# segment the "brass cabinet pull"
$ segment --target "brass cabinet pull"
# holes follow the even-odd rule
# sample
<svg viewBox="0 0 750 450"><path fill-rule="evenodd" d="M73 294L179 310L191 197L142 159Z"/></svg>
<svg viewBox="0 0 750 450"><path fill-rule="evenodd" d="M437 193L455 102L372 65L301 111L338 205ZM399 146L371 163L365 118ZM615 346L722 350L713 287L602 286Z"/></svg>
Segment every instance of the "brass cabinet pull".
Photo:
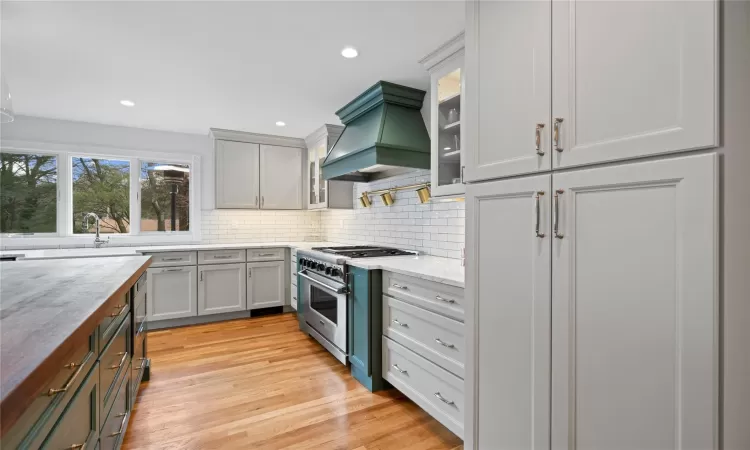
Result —
<svg viewBox="0 0 750 450"><path fill-rule="evenodd" d="M561 239L564 237L563 234L559 233L559 197L564 191L563 189L559 189L555 191L554 200L554 219L553 230L555 238Z"/></svg>
<svg viewBox="0 0 750 450"><path fill-rule="evenodd" d="M435 392L434 394L436 398L437 398L443 402L444 403L450 405L455 405L455 402L449 400L443 397L440 393L441 392Z"/></svg>
<svg viewBox="0 0 750 450"><path fill-rule="evenodd" d="M538 123L536 124L535 133L535 148L537 155L542 156L546 153L541 149L541 132L545 125L544 123Z"/></svg>
<svg viewBox="0 0 750 450"><path fill-rule="evenodd" d="M391 366L402 374L408 374L408 371L406 370L401 369L397 364L394 364Z"/></svg>
<svg viewBox="0 0 750 450"><path fill-rule="evenodd" d="M116 305L116 307L120 307L123 308L118 311L118 312L110 314L109 316L112 317L117 317L123 313L127 307L129 305L125 304L127 305L119 306L121 305Z"/></svg>
<svg viewBox="0 0 750 450"><path fill-rule="evenodd" d="M400 285L395 283L394 282L393 287L403 290L408 290L408 287L406 286Z"/></svg>
<svg viewBox="0 0 750 450"><path fill-rule="evenodd" d="M118 352L117 355L122 355L122 357L118 365L114 365L109 367L108 368L112 370L116 370L120 368L124 363L128 353L126 352Z"/></svg>
<svg viewBox="0 0 750 450"><path fill-rule="evenodd" d="M439 301L441 301L447 303L452 304L456 303L456 301L452 299L448 299L444 298L437 294L435 298Z"/></svg>
<svg viewBox="0 0 750 450"><path fill-rule="evenodd" d="M401 322L396 319L393 319L392 322L402 327L408 327L408 324L404 323Z"/></svg>
<svg viewBox="0 0 750 450"><path fill-rule="evenodd" d="M70 446L69 449L74 450L74 449L81 450L85 450L86 446L86 443L82 443L84 444L75 444Z"/></svg>
<svg viewBox="0 0 750 450"><path fill-rule="evenodd" d="M439 338L435 338L435 342L436 342L441 345L448 348L455 348L455 346L454 344L450 344L443 341Z"/></svg>
<svg viewBox="0 0 750 450"><path fill-rule="evenodd" d="M127 413L121 413L114 416L117 417L121 417L123 418L120 425L119 431L116 432L109 435L109 437L114 437L120 435L124 432L125 423L127 420Z"/></svg>
<svg viewBox="0 0 750 450"><path fill-rule="evenodd" d="M63 367L65 368L72 369L77 367L77 369L71 376L63 387L58 389L49 389L46 395L49 396L53 396L59 393L66 392L71 387L75 380L81 372L84 366L84 363L77 364L75 363L70 363Z"/></svg>
<svg viewBox="0 0 750 450"><path fill-rule="evenodd" d="M559 151L560 152L564 151L560 144L560 131L561 123L563 122L563 118L555 118L554 123L554 144L555 150Z"/></svg>
<svg viewBox="0 0 750 450"><path fill-rule="evenodd" d="M541 216L540 209L541 209L540 202L540 197L546 193L543 191L537 191L535 198L535 209L536 217L535 232L536 236L540 238L544 238L545 234L540 232L540 214Z"/></svg>

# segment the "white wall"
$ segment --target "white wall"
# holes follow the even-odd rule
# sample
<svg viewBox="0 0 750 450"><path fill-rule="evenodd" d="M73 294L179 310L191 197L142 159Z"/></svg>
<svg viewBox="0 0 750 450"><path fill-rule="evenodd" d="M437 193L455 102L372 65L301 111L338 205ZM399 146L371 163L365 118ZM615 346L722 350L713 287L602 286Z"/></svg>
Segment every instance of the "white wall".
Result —
<svg viewBox="0 0 750 450"><path fill-rule="evenodd" d="M721 201L722 205L721 222L721 259L722 265L721 280L723 331L723 450L750 450L750 142L748 131L750 124L750 2L730 0L723 2L722 71L722 122L723 128L721 153Z"/></svg>

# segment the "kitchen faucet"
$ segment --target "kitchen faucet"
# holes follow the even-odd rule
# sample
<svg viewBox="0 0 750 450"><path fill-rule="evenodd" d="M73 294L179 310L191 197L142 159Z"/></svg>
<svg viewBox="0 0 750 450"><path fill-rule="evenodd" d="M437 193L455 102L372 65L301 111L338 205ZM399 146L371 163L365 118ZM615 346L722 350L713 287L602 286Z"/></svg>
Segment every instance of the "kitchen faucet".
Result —
<svg viewBox="0 0 750 450"><path fill-rule="evenodd" d="M99 248L109 243L109 236L106 241L100 238L100 219L98 215L93 212L89 212L84 215L84 222L83 226L87 231L89 228L88 218L91 217L95 220L96 229L96 233L94 243L95 247Z"/></svg>

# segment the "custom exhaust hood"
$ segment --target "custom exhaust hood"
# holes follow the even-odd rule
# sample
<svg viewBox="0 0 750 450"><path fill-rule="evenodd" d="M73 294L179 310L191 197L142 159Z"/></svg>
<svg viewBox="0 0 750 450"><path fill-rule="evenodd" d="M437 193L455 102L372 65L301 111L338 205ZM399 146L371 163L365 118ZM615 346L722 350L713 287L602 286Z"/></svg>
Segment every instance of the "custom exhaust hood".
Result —
<svg viewBox="0 0 750 450"><path fill-rule="evenodd" d="M328 154L322 166L322 175L324 179L363 182L369 181L374 173L398 167L430 169L430 139L420 111L425 95L425 91L383 81L379 81L351 102L335 113L346 126L343 132Z"/></svg>

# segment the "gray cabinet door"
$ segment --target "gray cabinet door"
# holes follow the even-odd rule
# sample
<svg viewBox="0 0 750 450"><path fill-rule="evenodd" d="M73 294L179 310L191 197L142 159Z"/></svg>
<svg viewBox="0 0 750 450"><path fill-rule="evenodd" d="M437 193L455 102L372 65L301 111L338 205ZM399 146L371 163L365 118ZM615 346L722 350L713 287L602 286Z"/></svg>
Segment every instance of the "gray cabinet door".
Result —
<svg viewBox="0 0 750 450"><path fill-rule="evenodd" d="M184 266L182 267L168 267L148 269L147 304L147 317L149 321L154 321L194 316L197 315L197 266Z"/></svg>
<svg viewBox="0 0 750 450"><path fill-rule="evenodd" d="M229 208L258 209L260 204L259 193L259 145L250 143L216 140L216 168L215 172L216 178L215 184L216 190L216 208Z"/></svg>
<svg viewBox="0 0 750 450"><path fill-rule="evenodd" d="M221 264L203 265L198 267L198 315L204 315L246 310L246 294L245 263L235 263L233 264Z"/></svg>
<svg viewBox="0 0 750 450"><path fill-rule="evenodd" d="M296 148L267 145L260 145L260 179L261 209L302 209L302 149Z"/></svg>
<svg viewBox="0 0 750 450"><path fill-rule="evenodd" d="M247 309L253 309L277 306L282 306L285 302L285 287L284 283L285 273L284 261L271 261L265 262L247 263Z"/></svg>

